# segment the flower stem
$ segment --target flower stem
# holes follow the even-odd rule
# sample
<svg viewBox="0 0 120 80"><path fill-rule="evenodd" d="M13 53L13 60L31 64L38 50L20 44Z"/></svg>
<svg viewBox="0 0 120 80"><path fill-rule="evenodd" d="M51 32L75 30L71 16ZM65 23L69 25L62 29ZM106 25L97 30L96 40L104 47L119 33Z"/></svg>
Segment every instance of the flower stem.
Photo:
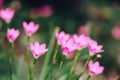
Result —
<svg viewBox="0 0 120 80"><path fill-rule="evenodd" d="M27 56L28 66L30 66L30 55L29 48L30 40L30 36L28 36L27 39L28 44L27 45Z"/></svg>
<svg viewBox="0 0 120 80"><path fill-rule="evenodd" d="M10 28L10 23L6 23L7 29Z"/></svg>
<svg viewBox="0 0 120 80"><path fill-rule="evenodd" d="M29 69L31 69L30 79L28 80L33 80L33 77L35 66L37 59L34 59L34 61L33 66Z"/></svg>
<svg viewBox="0 0 120 80"><path fill-rule="evenodd" d="M72 75L74 68L75 65L81 53L81 50L78 50L76 53L76 54L71 66L70 71L67 77L67 80L70 80L70 78Z"/></svg>
<svg viewBox="0 0 120 80"><path fill-rule="evenodd" d="M12 80L12 68L11 61L10 50L9 46L5 44L5 45L2 46L5 48L3 48L6 54L6 59L8 64L8 68L9 72L8 70L9 74L9 80Z"/></svg>
<svg viewBox="0 0 120 80"><path fill-rule="evenodd" d="M9 69L9 74L10 80L12 80L12 69L11 62L11 58L9 54L8 53L7 57Z"/></svg>
<svg viewBox="0 0 120 80"><path fill-rule="evenodd" d="M57 72L56 71L55 80L57 80L58 77L62 68L65 57L65 55L62 55L62 58Z"/></svg>
<svg viewBox="0 0 120 80"><path fill-rule="evenodd" d="M97 57L92 61L95 62L98 58Z"/></svg>
<svg viewBox="0 0 120 80"><path fill-rule="evenodd" d="M33 64L35 65L37 60L35 57L34 60Z"/></svg>
<svg viewBox="0 0 120 80"><path fill-rule="evenodd" d="M92 75L88 75L87 80L90 80L91 76Z"/></svg>
<svg viewBox="0 0 120 80"><path fill-rule="evenodd" d="M52 52L53 47L50 47L54 45L54 42L55 42L55 31L52 33L52 37L50 41L48 48L49 49L48 52L46 53L45 59L42 67L42 65L41 74L40 74L40 80L45 80L46 75L48 70L48 64L50 60L50 57ZM55 29L56 30L56 29Z"/></svg>
<svg viewBox="0 0 120 80"><path fill-rule="evenodd" d="M54 65L56 62L56 58L58 51L59 46L56 42L55 54L54 52L52 63L53 62Z"/></svg>
<svg viewBox="0 0 120 80"><path fill-rule="evenodd" d="M30 65L30 55L29 48L30 40L30 36L27 36L27 43L28 41L27 46L27 53L26 51L27 57L27 61L29 74L30 79L31 79L31 75L32 73Z"/></svg>
<svg viewBox="0 0 120 80"><path fill-rule="evenodd" d="M12 64L14 67L14 71L16 68L16 55L14 53L13 47L14 49L14 43L10 43L10 51L12 60Z"/></svg>
<svg viewBox="0 0 120 80"><path fill-rule="evenodd" d="M82 76L88 64L88 61L93 57L89 55L85 64L83 67L81 74L78 76L81 77Z"/></svg>
<svg viewBox="0 0 120 80"><path fill-rule="evenodd" d="M87 60L83 68L83 71L81 72L84 72L87 66L88 62L91 58L93 56L88 56Z"/></svg>

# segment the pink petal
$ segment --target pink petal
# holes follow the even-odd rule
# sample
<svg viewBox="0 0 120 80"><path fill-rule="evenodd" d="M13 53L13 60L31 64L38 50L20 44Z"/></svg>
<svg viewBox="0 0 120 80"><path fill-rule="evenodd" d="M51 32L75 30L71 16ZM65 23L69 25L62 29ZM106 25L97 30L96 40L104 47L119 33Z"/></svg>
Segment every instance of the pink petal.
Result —
<svg viewBox="0 0 120 80"><path fill-rule="evenodd" d="M42 43L40 47L42 48L40 49L45 49L46 48L46 44L44 43L43 44Z"/></svg>
<svg viewBox="0 0 120 80"><path fill-rule="evenodd" d="M98 70L97 73L98 74L99 74L103 73L104 69L104 67L102 66L100 66L99 69L96 70Z"/></svg>
<svg viewBox="0 0 120 80"><path fill-rule="evenodd" d="M28 25L25 21L22 23L24 28L27 28Z"/></svg>

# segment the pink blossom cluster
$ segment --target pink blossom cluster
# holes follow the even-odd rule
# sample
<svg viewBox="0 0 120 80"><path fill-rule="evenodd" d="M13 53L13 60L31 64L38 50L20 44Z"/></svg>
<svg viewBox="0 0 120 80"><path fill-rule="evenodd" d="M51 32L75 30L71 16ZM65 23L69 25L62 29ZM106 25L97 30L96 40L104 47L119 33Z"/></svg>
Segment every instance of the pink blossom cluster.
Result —
<svg viewBox="0 0 120 80"><path fill-rule="evenodd" d="M104 50L102 50L103 46L102 45L98 45L97 41L96 41L92 39L88 36L84 35L85 34L77 35L75 34L71 36L70 34L66 34L66 33L62 31L60 32L56 32L56 38L59 45L60 45L63 52L63 56L64 55L68 58L73 58L75 55L76 50L80 50L86 47L88 47L90 56L96 55L97 54L101 52L104 52ZM91 59L88 64L88 71L91 76L97 75L103 73L104 67L99 65L99 62L98 61L94 63Z"/></svg>
<svg viewBox="0 0 120 80"><path fill-rule="evenodd" d="M28 23L24 21L23 23L23 27L26 34L26 35L31 36L39 29L39 25L34 23L32 20L30 23ZM19 30L16 30L13 28L9 29L7 31L7 37L9 41L10 42L14 42L17 38L19 36L20 32Z"/></svg>
<svg viewBox="0 0 120 80"><path fill-rule="evenodd" d="M36 58L36 59L45 54L45 51L46 53L48 49L46 49L46 44L45 43L41 44L38 44L40 43L36 41L33 45L33 43L30 43L30 48L32 55L33 53L34 58ZM30 23L28 23L24 21L23 23L23 27L25 32L27 36L31 36L39 29L39 25L34 23L32 20ZM16 30L13 28L9 29L7 31L7 37L10 43L12 43L17 39L20 34L20 31L18 30Z"/></svg>
<svg viewBox="0 0 120 80"><path fill-rule="evenodd" d="M102 45L98 45L98 43L94 40L90 38L90 37L83 34L79 35L77 35L75 34L71 36L70 34L66 34L66 33L62 31L60 32L56 32L56 38L59 45L60 45L64 55L68 58L73 58L75 55L76 50L80 50L86 47L88 47L90 56L96 55L97 54L101 52L104 52L104 50L102 50L103 46ZM93 62L91 59L88 64L88 71L91 76L97 75L103 73L104 67L99 65L99 62L98 61L94 63Z"/></svg>
<svg viewBox="0 0 120 80"><path fill-rule="evenodd" d="M102 50L103 46L102 45L98 45L97 41L94 40L90 38L90 37L83 34L79 35L74 34L72 37L70 34L66 34L66 33L62 31L60 32L56 32L56 38L59 45L61 45L62 50L64 55L68 56L69 55L74 55L75 51L78 50L82 49L86 47L88 47L90 55L92 56L101 52L104 52L104 50Z"/></svg>
<svg viewBox="0 0 120 80"><path fill-rule="evenodd" d="M40 45L38 41L37 40L34 44L32 43L31 42L29 48L30 46L30 50L35 60L36 60L41 56L45 54L48 50L46 47L46 44L45 43L41 44ZM31 36L39 29L39 25L34 23L32 20L30 23L26 23L24 20L23 25L23 27L26 34L26 35L30 37ZM7 31L7 38L10 43L14 43L16 39L17 39L20 34L20 31L18 30L16 30L13 28L9 29Z"/></svg>

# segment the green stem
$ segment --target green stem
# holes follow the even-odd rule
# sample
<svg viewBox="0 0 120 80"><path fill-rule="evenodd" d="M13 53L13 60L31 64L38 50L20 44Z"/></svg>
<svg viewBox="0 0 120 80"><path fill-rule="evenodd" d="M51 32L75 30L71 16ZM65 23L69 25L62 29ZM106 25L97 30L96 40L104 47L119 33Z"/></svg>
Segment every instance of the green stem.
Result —
<svg viewBox="0 0 120 80"><path fill-rule="evenodd" d="M34 60L33 64L35 65L37 60L35 57Z"/></svg>
<svg viewBox="0 0 120 80"><path fill-rule="evenodd" d="M87 80L90 80L91 76L92 75L88 75Z"/></svg>
<svg viewBox="0 0 120 80"><path fill-rule="evenodd" d="M70 80L70 78L72 75L74 68L75 65L81 53L81 50L77 51L74 59L71 66L70 71L67 77L67 80Z"/></svg>
<svg viewBox="0 0 120 80"><path fill-rule="evenodd" d="M27 56L27 61L29 74L30 79L31 79L31 75L32 73L30 65L30 55L29 48L30 40L30 36L27 36L27 43L28 41L27 46L27 54L26 52Z"/></svg>
<svg viewBox="0 0 120 80"><path fill-rule="evenodd" d="M57 61L56 57L58 53L59 44L56 43L55 51L52 59L52 63L53 63L50 68L48 72L46 77L50 77L51 76L50 73L53 72L53 67L54 69L55 64Z"/></svg>
<svg viewBox="0 0 120 80"><path fill-rule="evenodd" d="M79 80L79 79L83 74L83 72L82 72L77 76L77 80Z"/></svg>
<svg viewBox="0 0 120 80"><path fill-rule="evenodd" d="M9 54L10 52L10 56L9 60L10 58L10 62L11 74L13 71L17 80L18 77L17 73L17 69L16 65L17 67L16 62L16 56L14 50L14 43L10 43Z"/></svg>
<svg viewBox="0 0 120 80"><path fill-rule="evenodd" d="M56 42L55 54L54 52L52 63L53 62L54 65L56 62L56 58L58 51L59 46Z"/></svg>
<svg viewBox="0 0 120 80"><path fill-rule="evenodd" d="M14 67L15 72L16 70L16 56L13 49L14 49L14 43L10 43L10 51L12 60L12 64Z"/></svg>
<svg viewBox="0 0 120 80"><path fill-rule="evenodd" d="M98 58L97 57L92 61L95 62Z"/></svg>
<svg viewBox="0 0 120 80"><path fill-rule="evenodd" d="M30 55L29 48L30 40L30 36L27 36L27 43L28 41L27 48L27 56L28 66L30 66Z"/></svg>
<svg viewBox="0 0 120 80"><path fill-rule="evenodd" d="M89 60L93 57L89 55L85 64L83 67L83 69L79 77L81 77L83 74L87 66L89 61Z"/></svg>
<svg viewBox="0 0 120 80"><path fill-rule="evenodd" d="M40 80L45 80L46 75L48 70L49 60L50 62L50 55L51 57L53 47L50 47L54 45L55 39L55 32L56 28L52 34L52 37L49 44L48 49L49 49L47 53L46 54L44 62L42 67L40 76Z"/></svg>
<svg viewBox="0 0 120 80"><path fill-rule="evenodd" d="M65 55L62 55L62 59L60 63L59 67L55 75L55 80L57 80L58 77L62 68L65 57Z"/></svg>
<svg viewBox="0 0 120 80"><path fill-rule="evenodd" d="M10 28L10 23L6 23L7 30L8 29Z"/></svg>
<svg viewBox="0 0 120 80"><path fill-rule="evenodd" d="M35 63L37 60L38 59L34 59L34 62L32 68L31 66L31 70L30 79L28 80L33 80L33 76L35 67Z"/></svg>
<svg viewBox="0 0 120 80"><path fill-rule="evenodd" d="M88 63L92 56L88 56L87 60L83 68L83 71L81 72L84 72L88 64Z"/></svg>
<svg viewBox="0 0 120 80"><path fill-rule="evenodd" d="M2 46L5 48L3 48L6 54L6 59L8 63L9 75L9 80L12 80L12 69L11 65L12 67L11 62L10 50L9 46L7 46L6 44Z"/></svg>
<svg viewBox="0 0 120 80"><path fill-rule="evenodd" d="M50 68L46 76L45 80L49 80L49 79L53 80L53 75L50 73L53 73L53 71L55 64L52 64L50 67Z"/></svg>
<svg viewBox="0 0 120 80"><path fill-rule="evenodd" d="M10 55L7 55L8 64L9 68L9 74L10 80L12 80L12 70L11 59Z"/></svg>
<svg viewBox="0 0 120 80"><path fill-rule="evenodd" d="M15 71L15 74L17 78L16 69L16 58L13 50L14 46L14 44L12 43L10 43L9 50L8 58L9 64L9 68L10 80L12 80L12 71Z"/></svg>

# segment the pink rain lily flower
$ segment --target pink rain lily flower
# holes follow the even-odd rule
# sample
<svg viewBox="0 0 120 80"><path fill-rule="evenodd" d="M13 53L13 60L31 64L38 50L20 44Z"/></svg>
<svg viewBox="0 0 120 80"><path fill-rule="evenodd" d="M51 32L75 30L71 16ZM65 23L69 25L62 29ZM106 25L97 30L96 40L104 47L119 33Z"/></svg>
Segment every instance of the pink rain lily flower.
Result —
<svg viewBox="0 0 120 80"><path fill-rule="evenodd" d="M88 46L89 52L91 56L92 56L98 53L103 52L105 51L101 49L104 47L102 45L98 45L96 41L92 40L90 40Z"/></svg>
<svg viewBox="0 0 120 80"><path fill-rule="evenodd" d="M15 12L13 12L15 11L9 8L4 9L6 10L1 10L0 13L0 18L1 18L7 23L9 23L12 19L13 17Z"/></svg>
<svg viewBox="0 0 120 80"><path fill-rule="evenodd" d="M32 20L30 23L28 23L24 21L23 23L23 27L25 32L28 36L32 36L39 28L39 24L35 24Z"/></svg>
<svg viewBox="0 0 120 80"><path fill-rule="evenodd" d="M68 58L73 58L76 50L77 49L77 45L72 38L67 41L62 41L61 47L62 47L63 54Z"/></svg>
<svg viewBox="0 0 120 80"><path fill-rule="evenodd" d="M115 39L120 40L120 27L114 27L112 31L112 35Z"/></svg>
<svg viewBox="0 0 120 80"><path fill-rule="evenodd" d="M90 28L89 30L88 26L82 25L84 26L80 26L78 30L78 34L83 34L87 36L90 34Z"/></svg>
<svg viewBox="0 0 120 80"><path fill-rule="evenodd" d="M7 37L10 43L11 42L12 43L16 40L20 33L19 30L15 30L13 27L12 29L8 29L7 32Z"/></svg>
<svg viewBox="0 0 120 80"><path fill-rule="evenodd" d="M48 5L43 5L39 10L39 12L40 16L44 17L48 17L52 15L53 14L53 10L52 6Z"/></svg>
<svg viewBox="0 0 120 80"><path fill-rule="evenodd" d="M91 59L88 64L88 70L90 75L93 76L98 75L102 73L103 73L104 69L104 67L102 65L101 67L98 61L94 63L93 62Z"/></svg>
<svg viewBox="0 0 120 80"><path fill-rule="evenodd" d="M88 42L90 39L90 37L86 36L83 34L82 34L78 36L77 35L73 35L73 38L77 45L78 45L78 49L80 49L84 48L88 46Z"/></svg>
<svg viewBox="0 0 120 80"><path fill-rule="evenodd" d="M63 41L67 41L70 37L70 34L66 34L66 33L62 31L60 32L56 32L56 38L59 45L60 43L60 46Z"/></svg>
<svg viewBox="0 0 120 80"><path fill-rule="evenodd" d="M35 59L36 57L36 59L45 54L45 52L49 51L48 50L47 48L46 50L46 44L45 43L41 44L38 43L40 42L36 42L33 44L34 43L30 43L30 49L34 57Z"/></svg>

